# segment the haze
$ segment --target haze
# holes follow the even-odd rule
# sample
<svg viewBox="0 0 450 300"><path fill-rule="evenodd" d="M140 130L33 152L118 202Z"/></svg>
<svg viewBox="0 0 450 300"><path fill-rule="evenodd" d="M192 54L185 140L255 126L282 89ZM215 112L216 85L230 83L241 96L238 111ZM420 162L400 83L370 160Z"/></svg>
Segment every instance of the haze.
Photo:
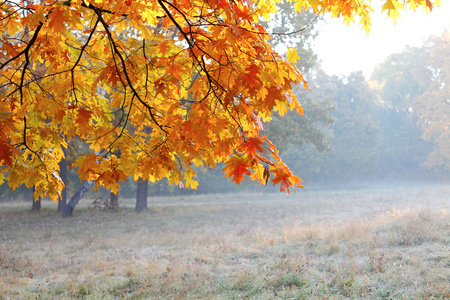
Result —
<svg viewBox="0 0 450 300"><path fill-rule="evenodd" d="M354 24L347 26L343 24L341 19L331 18L328 14L325 18L326 22L318 24L319 35L314 43L314 50L318 55L324 70L330 75L337 74L347 75L352 72L362 70L365 77L370 77L375 65L382 62L389 54L402 52L407 45L415 47L420 46L429 37L433 35L440 36L445 29L450 29L450 2L443 1L441 5L428 14L420 9L415 12L409 11L403 11L396 24L393 24L392 20L386 19L385 14L381 14L381 8L376 9L372 21L372 30L368 36L358 25Z"/></svg>

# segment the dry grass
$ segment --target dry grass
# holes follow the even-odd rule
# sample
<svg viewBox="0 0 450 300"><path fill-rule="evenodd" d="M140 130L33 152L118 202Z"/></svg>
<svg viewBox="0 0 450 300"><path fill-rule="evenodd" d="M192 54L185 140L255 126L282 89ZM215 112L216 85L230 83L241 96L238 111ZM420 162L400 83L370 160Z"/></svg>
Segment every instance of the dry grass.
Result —
<svg viewBox="0 0 450 300"><path fill-rule="evenodd" d="M134 214L131 200L122 203L122 208L117 212L87 209L90 201L84 200L69 220L55 214L56 205L45 201L43 211L37 215L29 213L30 204L16 203L0 203L0 299L73 299L184 299L404 299L448 299L450 295L450 186L440 188L392 190L368 190L344 192L301 192L289 198L272 194L251 194L164 198L155 198L148 213Z"/></svg>

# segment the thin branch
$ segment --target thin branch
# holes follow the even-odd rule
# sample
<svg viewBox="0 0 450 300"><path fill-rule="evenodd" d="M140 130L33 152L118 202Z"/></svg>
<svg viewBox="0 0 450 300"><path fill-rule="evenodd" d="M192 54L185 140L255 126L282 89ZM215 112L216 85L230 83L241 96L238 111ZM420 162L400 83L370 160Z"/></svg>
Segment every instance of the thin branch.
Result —
<svg viewBox="0 0 450 300"><path fill-rule="evenodd" d="M71 72L72 80L72 87L73 85L72 91L75 99L75 103L78 103L77 96L75 85L75 80L74 71L76 67L80 61L83 54L85 50L89 44L92 37L94 33L99 22L99 19L97 19L91 32L90 33L86 42L81 48L80 53L77 60L74 64L70 71Z"/></svg>
<svg viewBox="0 0 450 300"><path fill-rule="evenodd" d="M32 37L28 43L26 48L19 53L15 56L6 61L5 63L1 64L0 65L0 70L11 62L15 60L24 54L27 55L31 47L37 39L39 32L41 29L43 25L42 21L37 27Z"/></svg>
<svg viewBox="0 0 450 300"><path fill-rule="evenodd" d="M294 35L306 30L310 27L311 27L313 23L317 20L320 14L320 12L318 12L312 20L304 27L300 29L290 32L283 32L275 33L277 32L272 33L268 33L269 35L273 35L284 36Z"/></svg>
<svg viewBox="0 0 450 300"><path fill-rule="evenodd" d="M81 6L87 8L94 10L95 12L100 11L98 12L103 13L114 14L112 11L103 9L95 6L92 4L91 3L87 4L83 1L81 2ZM70 6L71 4L71 0L68 0L63 2L63 5ZM124 17L128 17L128 14L123 14L120 16Z"/></svg>
<svg viewBox="0 0 450 300"><path fill-rule="evenodd" d="M159 124L153 111L155 109L142 100L132 83L127 71L127 67L125 61L116 44L113 38L108 26L102 17L100 10L94 9L94 10L103 26L107 34L110 41L111 47L113 48L114 52L119 58L123 69L123 73L130 88L140 103L144 105L148 110L151 117L154 123L164 132L167 134L169 133ZM116 66L117 71L119 71L117 68Z"/></svg>

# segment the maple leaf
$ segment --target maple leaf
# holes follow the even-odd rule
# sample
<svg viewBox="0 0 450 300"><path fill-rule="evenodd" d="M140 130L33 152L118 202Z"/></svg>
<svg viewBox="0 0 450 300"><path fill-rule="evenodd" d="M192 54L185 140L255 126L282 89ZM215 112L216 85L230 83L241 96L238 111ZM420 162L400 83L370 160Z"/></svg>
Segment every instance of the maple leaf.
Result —
<svg viewBox="0 0 450 300"><path fill-rule="evenodd" d="M96 166L98 161L101 157L97 156L99 155L88 154L88 155L78 158L75 162L73 166L78 168L78 172L80 176L80 179L89 180L95 180L99 177L97 176L99 175L95 174L94 169Z"/></svg>
<svg viewBox="0 0 450 300"><path fill-rule="evenodd" d="M112 83L113 88L114 87L117 87L118 82L120 82L120 78L117 72L117 70L115 66L109 66L105 68L104 68L97 78L97 81L105 80L110 83Z"/></svg>
<svg viewBox="0 0 450 300"><path fill-rule="evenodd" d="M83 107L79 107L77 111L77 115L76 122L77 123L80 130L80 133L85 134L91 129L90 124L90 120L93 113L87 109Z"/></svg>
<svg viewBox="0 0 450 300"><path fill-rule="evenodd" d="M250 176L251 180L258 180L260 184L268 185L267 184L267 183L270 179L270 170L268 165L264 166L260 163L256 163L251 167L253 172ZM268 161L264 161L264 158L260 160L266 163L268 163Z"/></svg>
<svg viewBox="0 0 450 300"><path fill-rule="evenodd" d="M246 84L247 84L251 87L253 87L261 83L260 82L258 78L259 71L260 72L258 67L256 65L252 64L245 69L245 72L243 78L244 79Z"/></svg>
<svg viewBox="0 0 450 300"><path fill-rule="evenodd" d="M298 53L296 49L297 48L288 48L287 55L287 60L291 63L297 63L299 61L300 57L299 58Z"/></svg>
<svg viewBox="0 0 450 300"><path fill-rule="evenodd" d="M243 145L242 143L242 148L244 152L250 155L255 155L257 152L258 151L262 153L264 149L263 148L261 145L263 144L263 140L262 139L258 137L253 137L255 138L247 138Z"/></svg>
<svg viewBox="0 0 450 300"><path fill-rule="evenodd" d="M7 143L5 143L1 138L0 140L0 162L3 161L3 164L9 166L11 165L13 161L12 159L13 153L15 149L10 145Z"/></svg>
<svg viewBox="0 0 450 300"><path fill-rule="evenodd" d="M387 0L383 6L382 7L382 11L388 10L388 16L392 18L394 22L395 23L400 14L398 11L400 9L404 9L404 7L399 1L395 0Z"/></svg>
<svg viewBox="0 0 450 300"><path fill-rule="evenodd" d="M429 0L425 0L426 6L430 11L432 11L434 6L432 2ZM439 2L435 2L438 4L439 4Z"/></svg>
<svg viewBox="0 0 450 300"><path fill-rule="evenodd" d="M233 180L236 184L240 184L240 182L245 180L244 175L250 175L250 170L248 169L249 167L243 158L233 157L226 164L226 165L223 169L224 172L225 170L225 176L229 178L233 175L232 182Z"/></svg>
<svg viewBox="0 0 450 300"><path fill-rule="evenodd" d="M105 187L111 190L112 193L117 194L118 190L119 190L120 184L119 182L127 180L126 176L122 170L116 168L112 168L107 170L101 174L100 175L96 180L97 180L97 188L98 184L100 184Z"/></svg>
<svg viewBox="0 0 450 300"><path fill-rule="evenodd" d="M186 184L184 186L187 188L189 188L197 190L199 183L192 178L195 177L195 173L194 171L190 169L184 173L184 179L186 180Z"/></svg>
<svg viewBox="0 0 450 300"><path fill-rule="evenodd" d="M161 42L158 46L158 49L161 54L165 55L170 49L171 48L169 44L169 41L165 41Z"/></svg>
<svg viewBox="0 0 450 300"><path fill-rule="evenodd" d="M55 7L51 12L49 18L50 20L48 26L55 32L59 32L59 33L63 32L66 28L64 24L65 18L66 20L65 11L59 7Z"/></svg>
<svg viewBox="0 0 450 300"><path fill-rule="evenodd" d="M248 170L248 166L245 164L240 164L236 166L235 167L231 173L233 176L233 177L232 181L237 182L235 183L240 184L240 182L245 180L244 175L250 175L250 171Z"/></svg>

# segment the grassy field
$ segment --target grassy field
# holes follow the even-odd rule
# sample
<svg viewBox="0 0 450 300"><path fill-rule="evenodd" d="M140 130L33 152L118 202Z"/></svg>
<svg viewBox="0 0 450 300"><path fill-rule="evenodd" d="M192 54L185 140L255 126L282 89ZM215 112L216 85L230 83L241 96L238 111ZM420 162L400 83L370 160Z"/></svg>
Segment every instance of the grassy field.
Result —
<svg viewBox="0 0 450 300"><path fill-rule="evenodd" d="M300 192L289 197L279 194L210 195L151 199L148 212L137 214L133 211L133 200L123 200L119 212L87 209L92 200L82 199L72 218L64 219L55 213L56 205L46 201L40 214L30 213L31 204L22 202L0 203L0 299L292 299L450 299L450 187L442 187L324 192Z"/></svg>

